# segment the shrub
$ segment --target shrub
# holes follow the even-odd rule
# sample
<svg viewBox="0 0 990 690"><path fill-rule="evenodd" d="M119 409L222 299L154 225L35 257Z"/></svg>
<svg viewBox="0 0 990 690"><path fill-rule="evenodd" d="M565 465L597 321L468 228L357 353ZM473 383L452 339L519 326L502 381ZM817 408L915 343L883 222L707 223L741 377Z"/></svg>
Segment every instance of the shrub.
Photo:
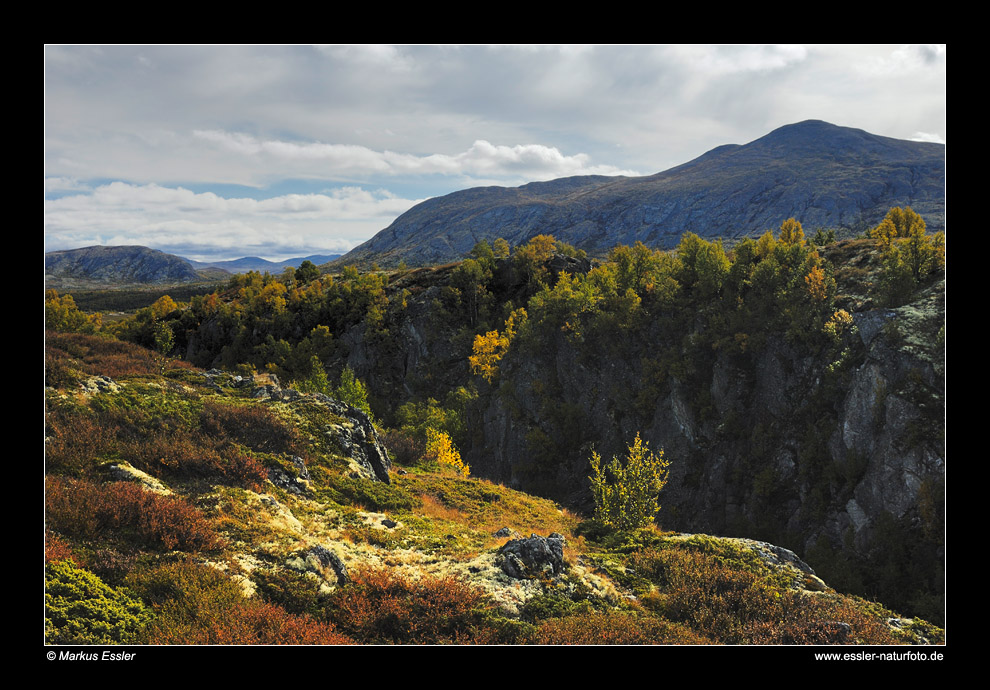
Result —
<svg viewBox="0 0 990 690"><path fill-rule="evenodd" d="M46 352L58 359L70 358L88 375L105 375L114 379L132 376L159 374L161 370L159 357L152 351L137 345L104 337L74 333L59 333L48 331L46 335ZM172 368L192 369L190 364L177 360L170 363Z"/></svg>
<svg viewBox="0 0 990 690"><path fill-rule="evenodd" d="M66 560L71 562L76 566L80 565L69 543L57 535L46 532L45 539L45 562L48 563Z"/></svg>
<svg viewBox="0 0 990 690"><path fill-rule="evenodd" d="M632 569L658 586L658 590L641 598L643 605L664 617L683 624L719 644L813 644L844 643L889 644L894 641L882 618L871 614L853 600L832 595L810 595L800 591L787 589L754 571L743 569L730 554L707 553L677 548L650 549L635 553L628 563Z"/></svg>
<svg viewBox="0 0 990 690"><path fill-rule="evenodd" d="M405 579L386 570L362 570L354 573L352 583L334 591L330 598L327 613L337 627L361 643L405 643L428 644L457 643L489 643L498 640L500 625L493 618L494 609L482 593L456 579L425 576L416 581Z"/></svg>
<svg viewBox="0 0 990 690"><path fill-rule="evenodd" d="M83 480L53 477L48 479L46 489L46 518L49 528L63 534L85 539L99 539L111 533L145 547L194 551L209 550L217 547L221 541L212 526L201 512L182 498L151 493L134 484L119 482L102 485Z"/></svg>
<svg viewBox="0 0 990 690"><path fill-rule="evenodd" d="M126 590L111 588L96 576L73 565L67 560L49 563L46 567L45 620L45 641L49 644L124 644L134 642L139 632L152 618L152 614L139 600L132 597Z"/></svg>
<svg viewBox="0 0 990 690"><path fill-rule="evenodd" d="M710 640L694 632L685 626L654 618L616 611L586 613L544 621L532 636L531 643L550 645L633 645L656 644L710 644Z"/></svg>
<svg viewBox="0 0 990 690"><path fill-rule="evenodd" d="M188 562L180 562L159 567L133 576L131 580L135 588L156 609L156 619L144 632L141 641L147 644L348 644L350 640L337 632L332 625L305 615L294 615L275 605L245 598L239 586L217 569Z"/></svg>
<svg viewBox="0 0 990 690"><path fill-rule="evenodd" d="M425 444L413 434L400 430L389 430L384 436L384 443L388 450L390 458L397 463L408 466L414 465L421 459L425 452Z"/></svg>
<svg viewBox="0 0 990 690"><path fill-rule="evenodd" d="M597 452L592 452L591 464L592 472L590 479L596 507L596 516L603 524L620 529L635 529L652 523L660 509L658 495L667 482L669 473L669 462L664 459L662 449L658 455L649 450L648 445L641 441L638 432L624 464L615 456L607 466L603 466L601 457Z"/></svg>
<svg viewBox="0 0 990 690"><path fill-rule="evenodd" d="M199 420L200 430L215 441L228 440L241 444L254 451L277 454L282 453L299 455L304 452L305 446L297 430L287 424L267 408L254 405L227 405L210 402L206 402L203 406Z"/></svg>

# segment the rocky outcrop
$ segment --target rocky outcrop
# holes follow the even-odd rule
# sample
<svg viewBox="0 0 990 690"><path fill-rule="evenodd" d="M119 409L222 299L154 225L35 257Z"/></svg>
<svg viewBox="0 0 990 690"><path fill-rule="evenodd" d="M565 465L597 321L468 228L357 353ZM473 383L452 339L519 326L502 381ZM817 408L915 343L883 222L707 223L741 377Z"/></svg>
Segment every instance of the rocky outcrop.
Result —
<svg viewBox="0 0 990 690"><path fill-rule="evenodd" d="M321 545L317 545L288 557L286 562L287 566L297 571L314 573L332 586L346 585L350 580L345 563L333 549Z"/></svg>
<svg viewBox="0 0 990 690"><path fill-rule="evenodd" d="M510 577L517 579L546 578L562 574L567 567L563 552L565 541L563 535L553 533L546 537L533 534L528 538L509 541L499 549L495 563Z"/></svg>
<svg viewBox="0 0 990 690"><path fill-rule="evenodd" d="M224 387L250 389L252 397L258 400L291 404L317 404L325 408L329 422L324 430L341 450L342 454L351 460L357 474L390 484L389 472L391 465L391 459L375 428L374 424L365 412L353 406L320 393L304 394L293 388L283 387L275 374L262 374L244 377L215 369L203 373L209 385L220 392ZM274 468L269 473L270 478L275 484L295 493L304 493L308 490L305 483L308 478L304 464L300 467L301 460L293 459L296 471Z"/></svg>

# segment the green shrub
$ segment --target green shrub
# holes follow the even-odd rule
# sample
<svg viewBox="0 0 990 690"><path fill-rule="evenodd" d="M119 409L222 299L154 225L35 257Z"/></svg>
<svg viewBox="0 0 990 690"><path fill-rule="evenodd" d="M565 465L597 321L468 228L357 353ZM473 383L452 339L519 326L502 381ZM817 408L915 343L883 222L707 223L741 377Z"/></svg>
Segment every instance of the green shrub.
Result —
<svg viewBox="0 0 990 690"><path fill-rule="evenodd" d="M141 629L152 620L152 614L139 600L132 597L126 590L111 588L95 575L72 565L68 560L50 562L46 567L46 594L45 641L49 644L126 644L134 642Z"/></svg>
<svg viewBox="0 0 990 690"><path fill-rule="evenodd" d="M596 507L596 516L603 524L620 529L633 529L646 526L653 522L660 509L658 495L665 485L669 475L669 461L664 459L662 449L658 455L649 450L648 444L643 443L637 433L633 445L628 447L629 452L624 465L616 456L607 466L603 466L601 457L597 452L592 452L591 464L592 472L590 479Z"/></svg>
<svg viewBox="0 0 990 690"><path fill-rule="evenodd" d="M133 575L131 579L135 589L156 608L156 620L145 629L140 641L147 644L236 644L247 645L270 644L348 644L350 640L336 631L332 625L305 615L292 615L279 606L245 598L238 584L216 569L188 562L178 562Z"/></svg>

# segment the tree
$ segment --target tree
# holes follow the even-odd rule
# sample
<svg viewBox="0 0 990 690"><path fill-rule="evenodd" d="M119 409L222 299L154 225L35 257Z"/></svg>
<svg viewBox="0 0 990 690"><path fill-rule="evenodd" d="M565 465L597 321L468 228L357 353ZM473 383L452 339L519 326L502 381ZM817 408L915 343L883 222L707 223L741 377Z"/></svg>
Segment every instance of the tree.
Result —
<svg viewBox="0 0 990 690"><path fill-rule="evenodd" d="M454 468L458 473L466 477L471 473L468 465L464 464L459 453L446 433L429 428L427 434L426 450L425 454L427 458L440 464Z"/></svg>
<svg viewBox="0 0 990 690"><path fill-rule="evenodd" d="M518 328L528 318L525 310L521 308L511 313L505 323L505 328L502 334L497 331L490 331L483 335L476 335L473 346L473 353L469 358L469 362L472 372L483 377L491 385L498 373L498 363L507 352L516 334Z"/></svg>
<svg viewBox="0 0 990 690"><path fill-rule="evenodd" d="M297 281L303 284L306 284L319 277L320 273L319 269L309 260L304 260L296 270L294 276Z"/></svg>
<svg viewBox="0 0 990 690"><path fill-rule="evenodd" d="M492 248L494 257L500 259L508 258L510 251L509 243L503 238L499 237L494 240L492 244Z"/></svg>
<svg viewBox="0 0 990 690"><path fill-rule="evenodd" d="M372 418L372 413L368 399L368 390L364 383L356 377L354 372L349 366L345 366L340 377L340 385L334 391L332 397L351 405L361 410L367 414L369 418Z"/></svg>
<svg viewBox="0 0 990 690"><path fill-rule="evenodd" d="M787 245L804 244L804 233L800 222L793 218L789 218L782 223L779 236L780 242Z"/></svg>
<svg viewBox="0 0 990 690"><path fill-rule="evenodd" d="M669 464L661 450L658 455L649 450L647 443L642 441L638 432L632 446L628 446L628 454L624 465L615 455L610 463L603 465L601 456L593 450L591 460L592 473L589 478L596 506L596 517L602 524L620 529L635 529L651 524L660 510L658 495L667 483L669 475Z"/></svg>
<svg viewBox="0 0 990 690"><path fill-rule="evenodd" d="M46 292L45 313L45 328L50 331L93 333L100 329L102 321L100 314L88 316L79 310L72 296L67 294L60 296L55 289L51 289Z"/></svg>

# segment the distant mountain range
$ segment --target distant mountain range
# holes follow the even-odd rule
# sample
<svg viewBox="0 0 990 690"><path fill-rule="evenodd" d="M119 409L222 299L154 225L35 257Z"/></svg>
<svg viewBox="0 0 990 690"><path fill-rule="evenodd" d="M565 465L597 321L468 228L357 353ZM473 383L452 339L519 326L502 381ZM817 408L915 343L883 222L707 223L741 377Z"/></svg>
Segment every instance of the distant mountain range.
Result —
<svg viewBox="0 0 990 690"><path fill-rule="evenodd" d="M683 165L646 177L575 176L511 188L493 186L467 189L424 201L398 217L391 225L344 256L340 264L376 261L386 266L403 260L414 266L462 259L478 241L503 237L512 245L524 243L537 234L548 234L593 254L603 254L616 245L641 241L654 248L672 248L688 230L707 238L731 239L761 234L793 216L802 222L806 232L826 228L862 231L878 223L892 206L910 206L924 217L930 230L944 229L945 199L945 145L892 139L812 119L780 128L746 145L722 145Z"/></svg>
<svg viewBox="0 0 990 690"><path fill-rule="evenodd" d="M312 255L305 257L293 258L278 262L274 262L258 257L245 257L233 260L213 262L199 262L187 259L191 265L198 270L210 268L217 268L225 270L231 273L244 273L250 271L254 271L274 273L283 271L287 267L298 268L302 262L308 260L318 266L340 258L342 254L331 254L327 255Z"/></svg>
<svg viewBox="0 0 990 690"><path fill-rule="evenodd" d="M279 274L287 267L298 267L304 260L310 260L317 266L336 259L341 255L314 255L274 263L258 257L248 257L235 260L208 263L195 261L142 246L94 246L45 253L45 282L47 287L102 287L137 284L159 285L194 282L213 279L232 273L244 273L252 270Z"/></svg>

